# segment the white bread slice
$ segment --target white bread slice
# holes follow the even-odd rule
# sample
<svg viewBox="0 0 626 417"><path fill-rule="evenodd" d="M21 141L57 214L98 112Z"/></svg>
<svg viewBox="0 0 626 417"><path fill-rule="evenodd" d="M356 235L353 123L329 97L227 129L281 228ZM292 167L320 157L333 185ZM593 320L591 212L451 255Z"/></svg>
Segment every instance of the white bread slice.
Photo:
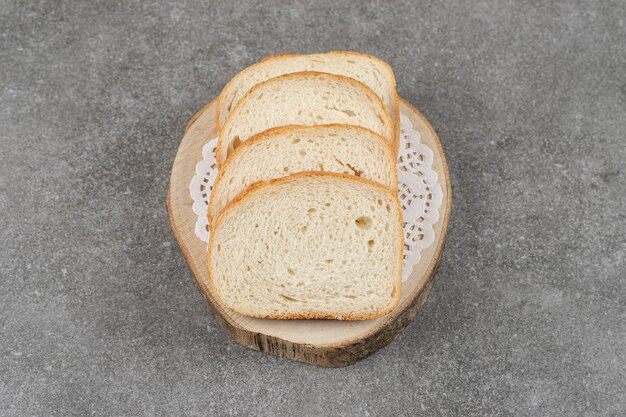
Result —
<svg viewBox="0 0 626 417"><path fill-rule="evenodd" d="M217 163L221 166L236 147L253 135L273 127L291 125L315 125L335 123L349 124L365 127L386 138L389 143L393 145L394 135L394 125L378 96L363 84L350 78L333 74L313 72L302 72L280 76L256 85L241 99L220 130L216 154Z"/></svg>
<svg viewBox="0 0 626 417"><path fill-rule="evenodd" d="M270 129L251 137L239 146L220 169L212 190L208 212L210 225L227 204L248 187L258 182L288 176L294 173L306 171L321 171L351 174L378 182L395 192L397 191L397 171L391 148L384 138L365 128L350 125L333 124L314 126L285 126Z"/></svg>
<svg viewBox="0 0 626 417"><path fill-rule="evenodd" d="M401 211L396 195L380 184L351 175L330 173L299 173L253 186L227 206L212 229L208 253L211 292L228 308L243 315L265 318L296 319L335 319L358 320L380 317L392 310L400 296L403 238Z"/></svg>
<svg viewBox="0 0 626 417"><path fill-rule="evenodd" d="M289 73L309 71L324 72L346 76L354 79L366 85L381 98L395 125L397 132L394 150L397 155L397 147L399 143L399 103L393 71L389 64L378 58L370 55L354 52L335 51L321 54L285 54L268 57L240 72L224 87L218 99L217 112L218 130L224 125L231 112L244 95L254 86L269 79Z"/></svg>

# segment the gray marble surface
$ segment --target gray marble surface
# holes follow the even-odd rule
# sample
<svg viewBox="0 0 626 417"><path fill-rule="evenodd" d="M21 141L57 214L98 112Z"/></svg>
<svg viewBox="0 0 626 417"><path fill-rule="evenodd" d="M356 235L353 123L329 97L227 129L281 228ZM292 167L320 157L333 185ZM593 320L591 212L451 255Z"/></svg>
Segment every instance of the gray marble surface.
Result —
<svg viewBox="0 0 626 417"><path fill-rule="evenodd" d="M626 2L592 1L352 2L153 2L135 1L2 1L0 9L0 240L0 416L346 415L549 416L626 416ZM346 369L325 369L271 357L230 342L209 313L169 229L164 203L168 176L186 121L238 71L266 55L284 52L314 52L340 49L368 52L388 60L396 71L399 93L421 109L439 133L449 161L454 191L452 219L446 252L432 297L424 311L388 348Z"/></svg>

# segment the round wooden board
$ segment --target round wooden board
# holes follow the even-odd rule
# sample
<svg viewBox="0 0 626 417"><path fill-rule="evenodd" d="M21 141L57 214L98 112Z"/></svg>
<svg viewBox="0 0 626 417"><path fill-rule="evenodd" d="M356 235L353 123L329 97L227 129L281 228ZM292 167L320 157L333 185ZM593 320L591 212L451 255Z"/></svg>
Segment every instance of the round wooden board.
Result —
<svg viewBox="0 0 626 417"><path fill-rule="evenodd" d="M359 321L315 320L278 320L250 318L231 311L220 305L212 295L208 286L207 245L195 235L195 225L197 216L193 213L189 185L194 174L196 165L202 158L202 146L216 136L215 111L215 100L206 105L190 120L174 161L167 198L167 206L170 224L180 247L201 291L222 328L237 342L254 349L295 360L328 367L339 367L351 364L370 355L390 343L396 335L408 325L426 302L432 288L436 271L442 256L451 206L451 191L448 169L442 147L437 135L423 115L406 101L401 99L401 112L410 119L414 127L421 135L421 140L434 151L433 168L437 174L444 194L439 219L434 228L435 242L421 254L421 260L415 267L410 277L402 286L401 298L396 308L389 314L379 319Z"/></svg>

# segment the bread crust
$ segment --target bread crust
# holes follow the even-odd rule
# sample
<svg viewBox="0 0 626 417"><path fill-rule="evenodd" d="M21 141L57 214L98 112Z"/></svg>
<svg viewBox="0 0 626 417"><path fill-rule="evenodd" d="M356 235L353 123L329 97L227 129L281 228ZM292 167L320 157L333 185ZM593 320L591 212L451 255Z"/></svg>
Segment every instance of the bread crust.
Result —
<svg viewBox="0 0 626 417"><path fill-rule="evenodd" d="M399 135L400 131L399 118L399 100L396 88L396 80L391 66L385 60L369 54L351 51L329 51L325 53L311 54L303 54L289 53L277 54L265 57L258 62L244 69L237 74L225 85L217 99L216 112L216 116L217 130L219 131L222 126L220 122L221 105L225 95L234 84L240 79L249 73L254 71L262 65L274 61L278 61L282 59L306 56L306 55L313 56L333 55L342 56L342 55L363 57L374 60L382 65L387 71L392 83L394 98L395 96L394 110L396 114L394 118L397 123L397 143L395 148L396 150L399 143Z"/></svg>
<svg viewBox="0 0 626 417"><path fill-rule="evenodd" d="M329 51L329 52L318 54L310 54L313 55L323 55L327 54L332 55L342 55L366 57L380 63L386 70L392 83L394 101L393 106L393 114L390 114L393 120L395 128L395 136L393 146L394 157L397 158L399 149L401 129L400 124L400 112L399 95L397 92L397 86L395 76L392 68L390 64L381 58L369 54L351 51ZM259 62L272 61L284 57L293 57L307 55L305 54L292 54L286 53L266 57ZM218 116L217 120L219 132L219 114L220 102L218 101L217 106Z"/></svg>
<svg viewBox="0 0 626 417"><path fill-rule="evenodd" d="M333 124L313 125L295 125L281 126L268 129L252 136L237 147L219 170L209 200L208 217L209 225L215 220L216 204L215 191L218 187L224 175L240 153L257 142L262 141L279 134L293 130L318 130L328 128L337 127L360 131L364 132L377 138L382 142L387 150L392 161L392 166L396 166L396 158L392 147L386 139L375 132L364 127L353 125L334 123ZM392 191L397 191L398 187L398 179L397 170L393 170L394 182Z"/></svg>
<svg viewBox="0 0 626 417"><path fill-rule="evenodd" d="M381 58L369 54L351 51L329 51L329 52L318 54L310 54L313 55L323 55L327 54L332 55L342 55L366 57L380 63L386 70L392 82L394 102L393 105L393 114L390 114L393 120L395 128L395 136L393 146L394 155L397 159L399 149L401 129L400 126L400 111L399 96L397 92L397 86L395 76L392 68L390 64ZM306 55L307 54L294 54L286 53L284 54L279 54L263 58L258 64L263 62L277 60L284 57L294 57ZM220 103L218 100L217 107L217 115L218 131L219 129L219 113ZM222 90L225 91L226 87Z"/></svg>
<svg viewBox="0 0 626 417"><path fill-rule="evenodd" d="M351 78L341 75L312 71L305 71L286 74L265 81L254 86L244 95L231 112L223 126L219 127L218 142L216 152L216 159L218 167L221 167L227 158L223 158L222 151L223 131L225 126L227 126L232 118L236 117L239 110L247 100L251 96L258 90L271 83L276 83L286 79L312 77L328 78L343 81L362 89L372 99L381 106L383 113L386 118L385 122L389 125L384 136L392 139L392 144L395 139L395 125L384 104L380 98L368 87L364 84Z"/></svg>
<svg viewBox="0 0 626 417"><path fill-rule="evenodd" d="M339 178L375 187L390 195L396 207L398 214L396 218L400 230L402 230L402 210L396 195L387 188L377 182L348 174L324 172L301 172L289 176L256 183L247 188L227 205L217 218L215 225L211 225L210 241L208 247L208 257L209 287L213 294L220 303L233 311L246 316L259 318L282 319L326 319L349 320L364 320L378 318L388 314L398 304L401 293L401 282L404 238L404 234L400 233L399 251L396 281L393 294L394 296L387 307L376 312L359 314L336 314L321 312L317 312L298 314L276 315L261 315L243 311L228 305L222 297L215 284L214 274L211 266L212 248L214 244L215 235L214 231L219 227L225 215L256 191L279 184L296 180L300 178L314 177Z"/></svg>

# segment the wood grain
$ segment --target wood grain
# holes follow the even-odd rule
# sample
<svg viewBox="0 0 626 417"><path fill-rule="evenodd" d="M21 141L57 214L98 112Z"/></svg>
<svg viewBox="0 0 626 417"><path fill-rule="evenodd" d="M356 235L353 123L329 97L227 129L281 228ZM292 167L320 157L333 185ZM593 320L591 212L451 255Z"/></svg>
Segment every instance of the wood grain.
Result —
<svg viewBox="0 0 626 417"><path fill-rule="evenodd" d="M331 367L346 366L370 355L388 344L410 323L426 302L433 286L435 274L442 257L451 207L451 192L448 168L441 144L435 132L424 116L402 98L400 104L401 112L409 118L422 137L422 141L434 151L433 169L438 175L443 191L443 201L440 210L440 219L434 227L435 239L432 245L422 252L421 261L414 268L410 277L403 285L400 301L392 312L380 319L359 321L313 320L281 320L259 319L242 316L221 306L212 295L208 287L207 245L194 235L196 216L192 210L193 202L189 193L189 184L195 172L195 166L202 158L201 147L216 136L215 111L215 100L204 106L189 122L173 165L167 197L167 206L170 224L181 249L201 291L219 324L235 341L251 348L275 355L312 364Z"/></svg>

